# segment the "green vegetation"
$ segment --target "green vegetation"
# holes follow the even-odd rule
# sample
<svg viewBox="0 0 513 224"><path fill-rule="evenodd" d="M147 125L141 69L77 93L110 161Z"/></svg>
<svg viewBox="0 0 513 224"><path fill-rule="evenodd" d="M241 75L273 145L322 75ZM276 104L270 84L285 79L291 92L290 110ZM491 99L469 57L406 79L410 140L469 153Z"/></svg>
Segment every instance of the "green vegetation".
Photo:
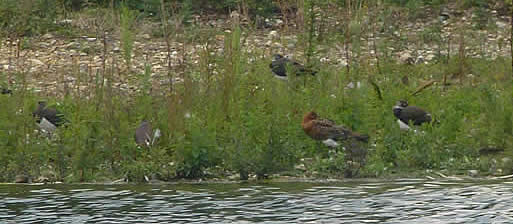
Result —
<svg viewBox="0 0 513 224"><path fill-rule="evenodd" d="M126 6L122 6L121 9L120 21L121 25L121 41L123 48L123 56L125 60L127 67L130 68L131 66L131 59L132 55L134 38L134 33L130 31L134 29L134 27L135 13Z"/></svg>
<svg viewBox="0 0 513 224"><path fill-rule="evenodd" d="M305 0L302 5L295 5L294 1L212 1L204 0L204 7L190 1L117 1L88 1L92 6L81 5L82 1L0 0L0 40L22 40L30 47L31 37L50 32L73 35L62 30L79 28L54 23L70 15L83 14L98 15L94 35L104 43L104 49L88 49L89 56L103 56L105 61L98 72L82 72L78 64L73 64L77 85L84 84L89 88L66 87L56 90L63 96L46 98L44 93L30 91L28 68L15 72L4 70L0 77L3 87L9 77L15 90L12 96L0 94L0 181L12 181L18 173L28 174L33 177L45 176L53 180L76 181L102 181L126 178L131 181L142 181L153 176L163 180L178 178L226 177L236 173L243 179L252 174L260 178L277 173L297 175L342 176L345 167L343 151L330 152L304 134L300 124L304 113L311 110L357 131L371 135L367 165L360 171L359 176L379 177L398 172L410 172L429 169L458 173L470 169L482 170L486 175L491 165L498 163L503 175L513 173L512 161L499 159L513 154L513 90L511 57L486 58L486 46L464 38L480 29L493 31L498 28L480 20L475 27L462 26L448 39L439 20L414 36L399 36L393 33L401 30L402 24L397 12L407 12L402 19L420 20L419 8L439 9L447 1L334 1ZM107 53L111 46L105 35L111 30L121 42L121 53L130 69L136 35L145 20L161 22L158 30L167 46L167 56L171 55L172 42L180 42L183 47L201 45L196 65L186 51L179 55L178 65L168 62L167 75L169 81L155 92L150 63L146 64L144 72L131 81L139 90L131 95L113 85L121 77L131 75L135 70L119 68ZM269 69L270 55L279 49L247 49L247 37L260 33L257 16L287 15L295 11L300 15L287 22L298 26L283 26L283 32L296 33L299 38L294 51L307 66L320 69L316 76L292 77L286 82L275 79ZM399 98L429 110L438 123L421 126L419 133L400 131L391 109ZM39 133L31 113L42 98L64 113L71 123L51 137ZM190 15L211 6L220 14L233 9L242 10L241 17L249 16L249 26L234 17L229 32L224 28L203 26L190 23ZM395 61L391 49L402 50L409 44L421 49L425 43L436 44L435 57L431 62L409 65ZM163 135L152 149L137 148L133 138L135 127L145 118L153 119L153 126L162 130ZM342 67L320 63L328 48L344 48L348 66ZM475 14L487 13L484 8L499 1L467 1L459 7L476 9ZM484 147L504 148L505 152L499 157L479 155L479 149ZM470 57L464 50L476 46L483 50L478 57ZM362 82L362 88L344 88L351 82ZM368 39L371 32L381 33L386 38ZM214 49L217 38L224 40L221 51ZM298 164L306 164L306 174L294 168ZM420 88L431 79L435 84ZM451 44L460 50L451 53ZM276 41L286 44L286 39Z"/></svg>

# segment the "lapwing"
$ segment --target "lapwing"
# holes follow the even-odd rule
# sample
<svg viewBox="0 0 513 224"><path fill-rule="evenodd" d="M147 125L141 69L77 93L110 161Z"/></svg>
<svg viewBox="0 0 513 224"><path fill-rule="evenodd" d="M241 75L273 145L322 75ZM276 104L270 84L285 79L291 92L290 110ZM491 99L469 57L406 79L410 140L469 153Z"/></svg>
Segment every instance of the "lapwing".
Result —
<svg viewBox="0 0 513 224"><path fill-rule="evenodd" d="M2 94L6 95L7 94L12 95L12 90L6 88L0 87L0 94Z"/></svg>
<svg viewBox="0 0 513 224"><path fill-rule="evenodd" d="M146 120L143 120L139 126L135 131L135 136L134 134L136 144L142 147L148 147L153 146L156 141L161 135L160 129L155 129L155 131L153 131L152 127L150 122Z"/></svg>
<svg viewBox="0 0 513 224"><path fill-rule="evenodd" d="M340 145L339 142L349 139L354 139L363 142L368 142L369 136L364 134L360 134L349 129L341 125L337 125L334 121L327 119L323 119L319 117L316 113L312 111L305 114L302 123L302 127L305 133L313 139L318 141L322 141L326 146L331 147L337 147Z"/></svg>
<svg viewBox="0 0 513 224"><path fill-rule="evenodd" d="M272 71L275 76L276 77L280 79L287 79L288 74L302 75L307 74L314 75L318 72L307 68L299 63L292 60L279 54L274 54L273 57L272 61L269 65Z"/></svg>
<svg viewBox="0 0 513 224"><path fill-rule="evenodd" d="M52 133L55 129L63 124L68 122L64 117L62 113L56 109L47 107L47 103L44 101L40 101L39 100L37 109L33 112L33 116L36 117L38 126L44 131L48 133Z"/></svg>
<svg viewBox="0 0 513 224"><path fill-rule="evenodd" d="M431 114L427 112L423 109L415 106L409 106L407 101L403 100L399 100L395 106L394 105L393 110L394 116L398 119L397 121L399 125L401 130L408 130L411 128L409 127L410 121L414 125L419 126L426 122L428 123L432 121Z"/></svg>

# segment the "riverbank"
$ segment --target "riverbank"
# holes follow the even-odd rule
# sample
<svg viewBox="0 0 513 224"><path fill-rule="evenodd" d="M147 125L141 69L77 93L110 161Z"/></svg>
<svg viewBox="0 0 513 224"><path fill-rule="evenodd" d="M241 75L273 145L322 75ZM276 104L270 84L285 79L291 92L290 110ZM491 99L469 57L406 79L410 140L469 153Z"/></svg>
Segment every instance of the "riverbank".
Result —
<svg viewBox="0 0 513 224"><path fill-rule="evenodd" d="M513 97L509 19L497 9L449 4L434 6L420 5L414 10L404 6L366 4L348 7L331 3L314 5L304 10L303 20L290 19L282 13L271 14L265 21L268 25L261 27L242 13L190 14L187 21L172 16L163 24L157 19L126 8L91 7L56 18L51 32L28 36L12 29L3 34L0 49L0 69L2 86L13 90L13 95L0 95L0 182L13 182L17 175L23 175L35 182L172 182L183 178L200 180L278 179L286 177L319 179L344 177L349 168L357 178L379 177L474 176L506 176L512 173ZM301 127L302 115L311 110L370 137L365 165L347 163L344 150L332 150L318 144L304 133ZM391 109L400 98L431 113L436 123L423 125L416 131L405 132L399 129ZM291 78L287 81L275 79L268 66L274 53L286 54L318 72L316 76ZM59 109L70 122L50 137L38 130L33 113L39 100L49 101L49 106ZM140 122L146 119L162 131L162 137L150 148L136 146L133 135Z"/></svg>
<svg viewBox="0 0 513 224"><path fill-rule="evenodd" d="M178 179L170 181L152 180L142 184L158 185L171 185L194 184L261 184L284 183L316 183L320 184L339 183L389 183L412 180L413 181L466 181L507 181L512 179L513 175L499 176L462 175L447 175L437 171L431 171L422 173L416 172L412 173L394 174L383 177L375 178L365 178L361 177L357 178L317 178L315 177L307 178L275 175L273 178L261 180L254 178L247 180L211 178L209 179ZM0 183L0 185L58 185L63 184L71 186L76 185L115 185L138 184L142 183L128 182L124 180L113 180L115 181L93 182L67 183L58 181L52 182L41 182L19 183L14 183L10 182Z"/></svg>

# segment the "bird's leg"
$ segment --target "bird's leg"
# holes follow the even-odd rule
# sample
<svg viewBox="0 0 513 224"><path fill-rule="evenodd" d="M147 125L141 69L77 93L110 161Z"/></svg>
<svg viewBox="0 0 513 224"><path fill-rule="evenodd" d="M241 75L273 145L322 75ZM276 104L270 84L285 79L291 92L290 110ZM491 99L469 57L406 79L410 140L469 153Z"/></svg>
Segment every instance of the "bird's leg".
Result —
<svg viewBox="0 0 513 224"><path fill-rule="evenodd" d="M345 172L344 176L347 178L351 178L355 175L358 173L353 174L353 168L354 164L353 157L351 153L352 148L346 148L344 157L345 165L346 165Z"/></svg>
<svg viewBox="0 0 513 224"><path fill-rule="evenodd" d="M316 141L316 149L319 153L321 150L321 142L320 141Z"/></svg>
<svg viewBox="0 0 513 224"><path fill-rule="evenodd" d="M344 171L344 177L347 178L352 178L352 171L350 169L346 168Z"/></svg>
<svg viewBox="0 0 513 224"><path fill-rule="evenodd" d="M322 153L322 158L330 157L330 155L329 150L326 154L326 152L323 148L323 144L324 145L321 141L316 141L316 150L318 153Z"/></svg>
<svg viewBox="0 0 513 224"><path fill-rule="evenodd" d="M358 162L358 166L355 170L354 176L355 174L355 176L358 175L363 163L362 159L360 158Z"/></svg>

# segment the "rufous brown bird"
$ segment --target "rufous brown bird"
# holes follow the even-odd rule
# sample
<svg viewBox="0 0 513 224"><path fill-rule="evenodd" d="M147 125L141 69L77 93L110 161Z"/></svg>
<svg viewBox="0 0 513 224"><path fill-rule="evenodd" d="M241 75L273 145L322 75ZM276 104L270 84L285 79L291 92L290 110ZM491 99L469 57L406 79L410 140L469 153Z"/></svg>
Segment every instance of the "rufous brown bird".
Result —
<svg viewBox="0 0 513 224"><path fill-rule="evenodd" d="M327 119L323 119L319 117L317 113L312 111L305 114L302 123L302 127L306 134L315 140L323 142L326 146L331 147L335 147L339 146L338 141L342 141L346 140L350 138L363 142L368 142L369 136L364 134L357 133L341 125L337 125L334 121Z"/></svg>

